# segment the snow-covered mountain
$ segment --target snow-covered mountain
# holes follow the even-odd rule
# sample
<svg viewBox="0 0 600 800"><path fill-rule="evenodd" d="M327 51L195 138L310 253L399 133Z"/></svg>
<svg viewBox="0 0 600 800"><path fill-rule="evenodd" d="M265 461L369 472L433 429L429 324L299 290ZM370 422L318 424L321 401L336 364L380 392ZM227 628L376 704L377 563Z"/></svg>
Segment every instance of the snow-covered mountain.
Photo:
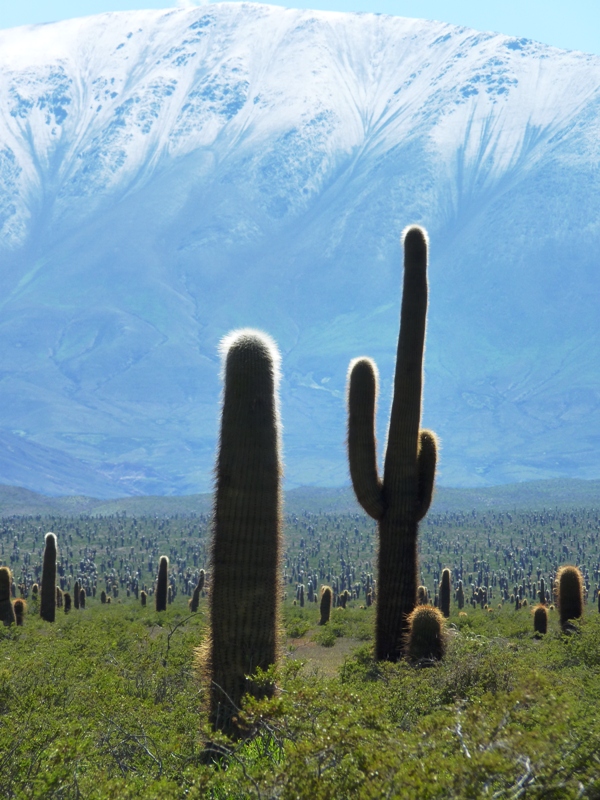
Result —
<svg viewBox="0 0 600 800"><path fill-rule="evenodd" d="M288 485L346 483L344 394L347 363L358 354L376 357L382 378L381 439L385 436L397 335L401 276L400 232L410 222L425 224L431 237L430 300L423 422L442 436L441 484L478 485L540 477L598 477L600 432L600 58L436 22L373 15L298 11L263 5L228 3L191 9L127 12L0 31L0 428L12 454L1 462L0 481L39 490L105 494L193 492L210 488L216 436L219 394L218 339L233 327L258 326L276 337L283 355L282 410Z"/></svg>

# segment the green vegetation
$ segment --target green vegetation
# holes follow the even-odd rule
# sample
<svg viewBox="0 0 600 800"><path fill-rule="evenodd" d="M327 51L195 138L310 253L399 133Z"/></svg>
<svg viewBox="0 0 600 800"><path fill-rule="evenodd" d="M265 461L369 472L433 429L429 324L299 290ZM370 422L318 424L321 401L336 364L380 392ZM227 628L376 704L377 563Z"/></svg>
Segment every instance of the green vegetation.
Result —
<svg viewBox="0 0 600 800"><path fill-rule="evenodd" d="M430 513L420 532L420 581L432 599L446 567L463 593L464 609L452 594L444 658L424 669L407 662L376 662L373 650L377 588L375 524L363 514L288 513L282 562L284 642L280 667L254 679L278 687L272 697L245 699L236 722L246 737L234 743L212 732L206 710L206 691L193 672L195 649L206 641L209 608L205 589L200 590L198 613L188 608L203 571L207 590L212 583L208 552L210 520L206 515L159 517L17 517L0 519L0 558L12 569L11 591L28 595L24 626L0 626L0 785L9 800L137 798L215 798L420 798L474 797L593 798L600 796L600 720L595 710L600 700L600 620L596 600L600 571L600 511L594 508L549 509L543 510ZM39 617L39 594L32 591L41 576L45 533L50 529L58 536L57 583L67 596L78 582L87 593L85 607L58 614L50 626ZM559 565L577 563L582 579L584 614L563 635L554 589ZM172 602L159 615L153 601L142 607L142 592L153 595L159 555L169 553ZM543 585L547 600L547 634L535 635L533 611ZM320 587L332 587L331 621L321 627ZM298 585L305 586L305 607L298 603ZM530 602L517 612L515 597Z"/></svg>

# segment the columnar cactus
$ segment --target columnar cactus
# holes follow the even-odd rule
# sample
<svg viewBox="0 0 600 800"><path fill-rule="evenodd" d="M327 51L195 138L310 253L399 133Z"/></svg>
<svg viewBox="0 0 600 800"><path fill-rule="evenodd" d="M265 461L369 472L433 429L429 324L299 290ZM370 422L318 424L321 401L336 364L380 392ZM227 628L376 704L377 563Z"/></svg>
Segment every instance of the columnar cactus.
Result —
<svg viewBox="0 0 600 800"><path fill-rule="evenodd" d="M40 616L46 621L51 622L55 622L56 604L56 560L57 556L56 537L54 533L48 532L45 537L45 546L43 559L40 610Z"/></svg>
<svg viewBox="0 0 600 800"><path fill-rule="evenodd" d="M416 606L407 619L408 624L404 637L405 652L409 660L415 662L423 660L441 660L445 654L446 640L444 617L440 610L432 606Z"/></svg>
<svg viewBox="0 0 600 800"><path fill-rule="evenodd" d="M320 608L320 618L319 625L324 625L329 622L331 613L333 598L333 593L331 587L323 585L321 589Z"/></svg>
<svg viewBox="0 0 600 800"><path fill-rule="evenodd" d="M465 600L463 585L462 580L459 580L457 589L456 594L456 600L459 610L462 610L464 608Z"/></svg>
<svg viewBox="0 0 600 800"><path fill-rule="evenodd" d="M540 604L534 608L534 630L537 635L542 635L547 633L548 617L548 612L545 604Z"/></svg>
<svg viewBox="0 0 600 800"><path fill-rule="evenodd" d="M451 582L450 569L444 569L442 573L442 577L440 585L440 609L444 617L448 618L450 615Z"/></svg>
<svg viewBox="0 0 600 800"><path fill-rule="evenodd" d="M540 579L539 598L539 602L542 606L546 604L546 593L544 577Z"/></svg>
<svg viewBox="0 0 600 800"><path fill-rule="evenodd" d="M13 607L14 611L15 619L17 626L23 626L27 606L26 605L26 601L22 598L17 598L14 602Z"/></svg>
<svg viewBox="0 0 600 800"><path fill-rule="evenodd" d="M64 613L66 614L70 612L71 611L72 603L71 596L70 592L66 591L63 595L64 607Z"/></svg>
<svg viewBox="0 0 600 800"><path fill-rule="evenodd" d="M250 692L257 696L273 693L273 687L253 685L247 678L258 669L266 670L277 661L280 626L280 555L282 543L282 507L281 482L282 473L278 393L280 357L274 341L263 333L247 329L230 333L221 343L224 383L219 447L217 456L210 603L210 636L207 671L210 682L210 721L215 728L237 736L236 715L244 693Z"/></svg>
<svg viewBox="0 0 600 800"><path fill-rule="evenodd" d="M9 567L5 566L0 567L0 620L6 627L16 622L14 609L11 599L11 587L12 577Z"/></svg>
<svg viewBox="0 0 600 800"><path fill-rule="evenodd" d="M569 629L570 625L570 621L581 618L583 614L583 578L578 568L574 566L563 566L558 571L556 577L556 587L555 591L559 611L560 623L564 631Z"/></svg>
<svg viewBox="0 0 600 800"><path fill-rule="evenodd" d="M84 587L81 587L79 591L79 605L81 609L85 609L86 596L86 592Z"/></svg>
<svg viewBox="0 0 600 800"><path fill-rule="evenodd" d="M167 556L162 556L160 557L155 596L155 610L158 612L166 611L168 598L168 570L169 560Z"/></svg>
<svg viewBox="0 0 600 800"><path fill-rule="evenodd" d="M368 514L379 522L379 572L375 652L378 660L397 661L402 655L402 642L408 627L407 617L415 609L417 589L417 546L418 524L428 511L432 498L437 456L436 436L430 431L420 429L424 346L428 296L427 277L427 237L423 228L411 227L404 233L404 281L393 399L384 466L383 479L378 475L375 430L375 416L378 378L376 364L368 358L358 358L350 363L348 387L348 452L351 477L357 499Z"/></svg>
<svg viewBox="0 0 600 800"><path fill-rule="evenodd" d="M417 605L425 605L429 604L429 600L428 591L427 587L423 585L420 585L417 590Z"/></svg>
<svg viewBox="0 0 600 800"><path fill-rule="evenodd" d="M146 591L142 590L141 589L140 596L141 607L146 607L147 603L147 595Z"/></svg>
<svg viewBox="0 0 600 800"><path fill-rule="evenodd" d="M73 606L77 611L80 607L80 584L77 579L74 584L73 595Z"/></svg>

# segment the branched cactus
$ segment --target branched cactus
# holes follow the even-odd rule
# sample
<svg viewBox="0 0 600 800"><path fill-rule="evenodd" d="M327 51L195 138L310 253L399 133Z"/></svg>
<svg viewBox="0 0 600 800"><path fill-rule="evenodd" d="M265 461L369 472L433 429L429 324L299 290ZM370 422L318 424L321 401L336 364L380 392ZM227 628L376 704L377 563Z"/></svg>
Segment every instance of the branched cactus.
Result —
<svg viewBox="0 0 600 800"><path fill-rule="evenodd" d="M445 625L445 619L440 610L432 606L417 606L409 616L407 630L404 635L404 643L406 655L410 661L417 662L425 660L437 661L442 659L445 653L446 642Z"/></svg>
<svg viewBox="0 0 600 800"><path fill-rule="evenodd" d="M48 622L54 622L56 610L56 562L57 556L56 537L54 533L48 532L45 537L45 546L43 559L40 610L40 614L41 618Z"/></svg>
<svg viewBox="0 0 600 800"><path fill-rule="evenodd" d="M319 625L324 625L328 623L330 619L333 600L333 593L331 587L323 585L321 589L320 608L320 618Z"/></svg>
<svg viewBox="0 0 600 800"><path fill-rule="evenodd" d="M0 620L6 627L16 622L15 613L11 599L11 588L12 576L9 567L5 566L0 567Z"/></svg>
<svg viewBox="0 0 600 800"><path fill-rule="evenodd" d="M542 635L547 633L548 617L548 612L545 604L539 604L533 609L534 625L534 632L538 635Z"/></svg>
<svg viewBox="0 0 600 800"><path fill-rule="evenodd" d="M167 556L162 556L160 557L155 596L155 610L158 612L166 611L168 598L168 570L169 560Z"/></svg>
<svg viewBox="0 0 600 800"><path fill-rule="evenodd" d="M236 715L244 694L249 691L256 696L273 694L273 686L253 684L247 677L258 669L265 670L276 663L279 646L280 622L280 556L282 541L281 451L278 394L280 356L275 343L267 335L251 330L241 330L228 335L221 343L224 383L219 448L217 457L210 601L210 638L205 668L210 685L210 720L214 728L237 736Z"/></svg>
<svg viewBox="0 0 600 800"><path fill-rule="evenodd" d="M563 566L558 571L556 577L556 586L555 591L559 611L560 621L563 630L569 630L571 621L582 617L583 613L583 578L578 568L574 566Z"/></svg>
<svg viewBox="0 0 600 800"><path fill-rule="evenodd" d="M200 570L198 582L194 590L192 597L189 602L189 607L191 612L193 613L197 612L199 607L200 595L204 586L205 578L205 570Z"/></svg>
<svg viewBox="0 0 600 800"><path fill-rule="evenodd" d="M439 596L440 600L440 609L445 618L449 618L450 614L451 582L451 577L450 570L446 568L442 573L442 577L440 585L440 592Z"/></svg>
<svg viewBox="0 0 600 800"><path fill-rule="evenodd" d="M355 359L350 365L348 387L348 452L351 478L357 499L368 514L379 522L379 572L375 653L378 660L397 661L402 655L402 642L407 632L408 616L415 608L417 596L417 546L418 524L428 511L432 498L437 456L436 436L430 431L420 429L424 346L428 296L427 277L427 235L420 227L411 227L404 233L404 281L392 409L382 478L378 475L375 430L375 417L378 379L376 364L368 358Z"/></svg>

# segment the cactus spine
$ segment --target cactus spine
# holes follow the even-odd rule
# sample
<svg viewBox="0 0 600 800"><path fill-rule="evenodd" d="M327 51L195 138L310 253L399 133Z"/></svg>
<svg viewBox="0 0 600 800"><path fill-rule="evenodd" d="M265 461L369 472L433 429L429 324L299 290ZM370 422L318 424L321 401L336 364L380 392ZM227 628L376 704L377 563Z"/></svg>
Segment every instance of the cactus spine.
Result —
<svg viewBox="0 0 600 800"><path fill-rule="evenodd" d="M328 623L330 618L333 600L333 593L331 587L327 586L322 586L321 590L320 609L320 618L319 625L324 625Z"/></svg>
<svg viewBox="0 0 600 800"><path fill-rule="evenodd" d="M15 613L11 599L11 589L12 575L9 567L5 566L0 567L0 621L7 627L16 622Z"/></svg>
<svg viewBox="0 0 600 800"><path fill-rule="evenodd" d="M583 614L583 578L578 568L574 566L563 566L558 571L556 577L556 591L561 627L565 630L569 630L570 626L570 621L581 618Z"/></svg>
<svg viewBox="0 0 600 800"><path fill-rule="evenodd" d="M46 621L51 622L55 622L56 604L56 560L57 556L56 537L54 533L48 532L45 537L45 546L43 560L40 611L40 616Z"/></svg>
<svg viewBox="0 0 600 800"><path fill-rule="evenodd" d="M408 617L408 625L404 637L405 649L407 657L414 662L425 660L441 660L445 652L445 618L440 610L432 606L417 606Z"/></svg>
<svg viewBox="0 0 600 800"><path fill-rule="evenodd" d="M433 432L420 429L423 362L428 295L427 278L427 237L423 228L411 227L404 233L404 281L393 399L384 467L383 480L378 476L375 431L375 416L377 393L377 369L373 361L367 358L355 359L350 365L348 387L348 450L350 470L355 494L366 512L379 522L379 573L375 651L377 660L397 661L402 655L402 643L408 628L408 615L415 609L417 590L417 547L418 523L428 511L432 498L437 456L437 442Z"/></svg>
<svg viewBox="0 0 600 800"><path fill-rule="evenodd" d="M451 581L450 569L445 568L442 573L442 577L440 585L440 609L445 618L449 618L450 614Z"/></svg>
<svg viewBox="0 0 600 800"><path fill-rule="evenodd" d="M155 596L155 610L158 612L166 611L167 607L168 593L168 570L169 560L167 556L162 556L160 557Z"/></svg>
<svg viewBox="0 0 600 800"><path fill-rule="evenodd" d="M272 693L273 687L256 687L246 678L258 669L266 670L277 661L280 624L280 586L279 567L282 538L281 454L278 391L280 357L275 343L267 335L251 330L240 330L228 335L221 343L224 383L219 448L217 457L210 604L210 621L211 633L207 666L210 683L210 721L215 728L231 734L238 734L234 719L244 694L249 691L258 696Z"/></svg>

